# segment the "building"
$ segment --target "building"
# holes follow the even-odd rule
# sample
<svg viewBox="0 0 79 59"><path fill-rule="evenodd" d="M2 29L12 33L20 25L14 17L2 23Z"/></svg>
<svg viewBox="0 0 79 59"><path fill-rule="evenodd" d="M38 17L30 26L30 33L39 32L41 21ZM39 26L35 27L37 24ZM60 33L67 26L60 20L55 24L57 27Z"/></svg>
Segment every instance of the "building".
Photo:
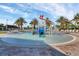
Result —
<svg viewBox="0 0 79 59"><path fill-rule="evenodd" d="M15 30L20 28L14 25L7 25L3 26L5 25L0 25L0 31L4 31L9 30L7 31L11 30Z"/></svg>

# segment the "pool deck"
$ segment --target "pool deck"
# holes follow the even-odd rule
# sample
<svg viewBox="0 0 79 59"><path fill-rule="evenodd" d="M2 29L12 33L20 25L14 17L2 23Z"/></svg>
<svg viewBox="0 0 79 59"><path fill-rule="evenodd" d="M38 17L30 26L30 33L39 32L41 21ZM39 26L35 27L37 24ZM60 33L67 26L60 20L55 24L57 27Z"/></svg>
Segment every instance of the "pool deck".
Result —
<svg viewBox="0 0 79 59"><path fill-rule="evenodd" d="M40 46L36 47L37 46L33 47L22 47L14 46L0 45L0 56L67 56L65 54L54 48L49 45L47 45L47 47ZM6 34L1 34L0 36L4 35Z"/></svg>
<svg viewBox="0 0 79 59"><path fill-rule="evenodd" d="M22 47L8 46L0 46L0 56L64 56L66 55L53 48L48 47L50 48L38 47L40 48L34 47L35 48L31 47L27 48L29 47Z"/></svg>
<svg viewBox="0 0 79 59"><path fill-rule="evenodd" d="M65 52L65 54L72 56L79 56L79 33L70 33L70 35L72 35L76 37L76 40L68 44L56 46L58 48L64 52Z"/></svg>
<svg viewBox="0 0 79 59"><path fill-rule="evenodd" d="M76 40L72 42L67 44L59 45L55 46L57 45L53 46L48 45L48 47L45 47L47 48L40 46L42 47L24 47L10 46L0 45L0 56L65 56L66 53L66 55L70 56L68 55L73 56L79 56L79 33L70 33L70 35L72 35L76 37ZM57 49L55 49L56 46ZM62 53L64 52L65 54Z"/></svg>

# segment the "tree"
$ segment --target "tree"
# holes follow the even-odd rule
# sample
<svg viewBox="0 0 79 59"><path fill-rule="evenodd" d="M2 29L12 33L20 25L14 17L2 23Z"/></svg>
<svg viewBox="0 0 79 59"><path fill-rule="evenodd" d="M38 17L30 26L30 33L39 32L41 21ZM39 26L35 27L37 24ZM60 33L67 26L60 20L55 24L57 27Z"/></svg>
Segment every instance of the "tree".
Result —
<svg viewBox="0 0 79 59"><path fill-rule="evenodd" d="M22 27L24 23L28 23L24 20L25 19L21 17L19 18L15 21L16 26L17 24L19 28L20 26L20 30L22 30Z"/></svg>
<svg viewBox="0 0 79 59"><path fill-rule="evenodd" d="M36 26L38 23L37 19L33 19L30 24L32 25L32 30L34 35L35 33L34 29L36 29Z"/></svg>
<svg viewBox="0 0 79 59"><path fill-rule="evenodd" d="M74 17L73 21L74 19L75 23L75 24L78 28L79 26L79 13L77 13Z"/></svg>
<svg viewBox="0 0 79 59"><path fill-rule="evenodd" d="M4 24L1 23L0 26L0 30L4 30Z"/></svg>
<svg viewBox="0 0 79 59"><path fill-rule="evenodd" d="M52 22L48 19L50 18L46 18L45 23L46 21L46 25L48 28L51 35L52 33Z"/></svg>
<svg viewBox="0 0 79 59"><path fill-rule="evenodd" d="M30 24L32 25L35 30L36 26L38 23L37 19L33 19Z"/></svg>
<svg viewBox="0 0 79 59"><path fill-rule="evenodd" d="M4 24L0 24L0 26L4 26Z"/></svg>
<svg viewBox="0 0 79 59"><path fill-rule="evenodd" d="M46 26L49 27L53 24L52 23L49 19L50 18L46 18L45 23L46 21Z"/></svg>
<svg viewBox="0 0 79 59"><path fill-rule="evenodd" d="M56 22L60 23L60 29L67 29L68 27L69 22L68 19L62 16L60 16L58 20Z"/></svg>

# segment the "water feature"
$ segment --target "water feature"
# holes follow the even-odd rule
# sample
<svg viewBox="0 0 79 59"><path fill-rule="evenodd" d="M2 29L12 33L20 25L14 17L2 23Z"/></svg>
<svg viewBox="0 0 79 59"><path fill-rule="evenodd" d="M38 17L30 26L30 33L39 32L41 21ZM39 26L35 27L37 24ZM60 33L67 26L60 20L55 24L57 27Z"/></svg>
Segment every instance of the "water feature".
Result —
<svg viewBox="0 0 79 59"><path fill-rule="evenodd" d="M39 46L37 45L41 46L45 46L47 44L53 44L60 43L67 42L73 39L72 37L66 34L59 32L55 32L51 29L54 27L50 26L48 29L48 32L47 30L45 20L41 19L43 20L40 20L39 24L38 22L38 29L34 29L39 31L38 32L38 33L33 35L32 32L21 32L9 34L4 35L6 36L1 36L1 40L4 42L9 44L10 45L23 46L37 46L35 45ZM40 22L41 22L41 23L40 24Z"/></svg>
<svg viewBox="0 0 79 59"><path fill-rule="evenodd" d="M0 41L1 40L5 42L10 44L8 45L14 45L18 46L16 45L21 46L39 46L37 45L42 46L46 45L44 43L50 44L54 44L67 42L72 40L73 38L72 37L68 35L63 33L59 33L53 32L52 36L50 38L49 35L45 34L47 35L44 37L39 37L39 35L38 34L32 35L32 33L28 33L26 32L24 33L20 33L8 34L2 37L1 37Z"/></svg>

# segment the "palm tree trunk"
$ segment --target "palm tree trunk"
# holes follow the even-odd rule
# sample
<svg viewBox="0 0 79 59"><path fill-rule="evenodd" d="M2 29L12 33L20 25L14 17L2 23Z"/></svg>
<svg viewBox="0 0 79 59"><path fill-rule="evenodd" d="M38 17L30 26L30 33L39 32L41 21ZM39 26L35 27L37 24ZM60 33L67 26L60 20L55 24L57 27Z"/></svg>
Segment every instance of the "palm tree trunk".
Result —
<svg viewBox="0 0 79 59"><path fill-rule="evenodd" d="M22 24L20 28L22 31Z"/></svg>
<svg viewBox="0 0 79 59"><path fill-rule="evenodd" d="M34 24L34 28L35 30L35 26Z"/></svg>
<svg viewBox="0 0 79 59"><path fill-rule="evenodd" d="M32 28L33 34L35 34L35 30L34 32L35 28L35 26L34 24Z"/></svg>
<svg viewBox="0 0 79 59"><path fill-rule="evenodd" d="M63 25L62 27L62 22L60 25L60 30L61 32Z"/></svg>
<svg viewBox="0 0 79 59"><path fill-rule="evenodd" d="M19 32L20 27L18 24L18 30Z"/></svg>
<svg viewBox="0 0 79 59"><path fill-rule="evenodd" d="M76 20L75 26L76 26L74 30L74 32L76 32L77 22Z"/></svg>

